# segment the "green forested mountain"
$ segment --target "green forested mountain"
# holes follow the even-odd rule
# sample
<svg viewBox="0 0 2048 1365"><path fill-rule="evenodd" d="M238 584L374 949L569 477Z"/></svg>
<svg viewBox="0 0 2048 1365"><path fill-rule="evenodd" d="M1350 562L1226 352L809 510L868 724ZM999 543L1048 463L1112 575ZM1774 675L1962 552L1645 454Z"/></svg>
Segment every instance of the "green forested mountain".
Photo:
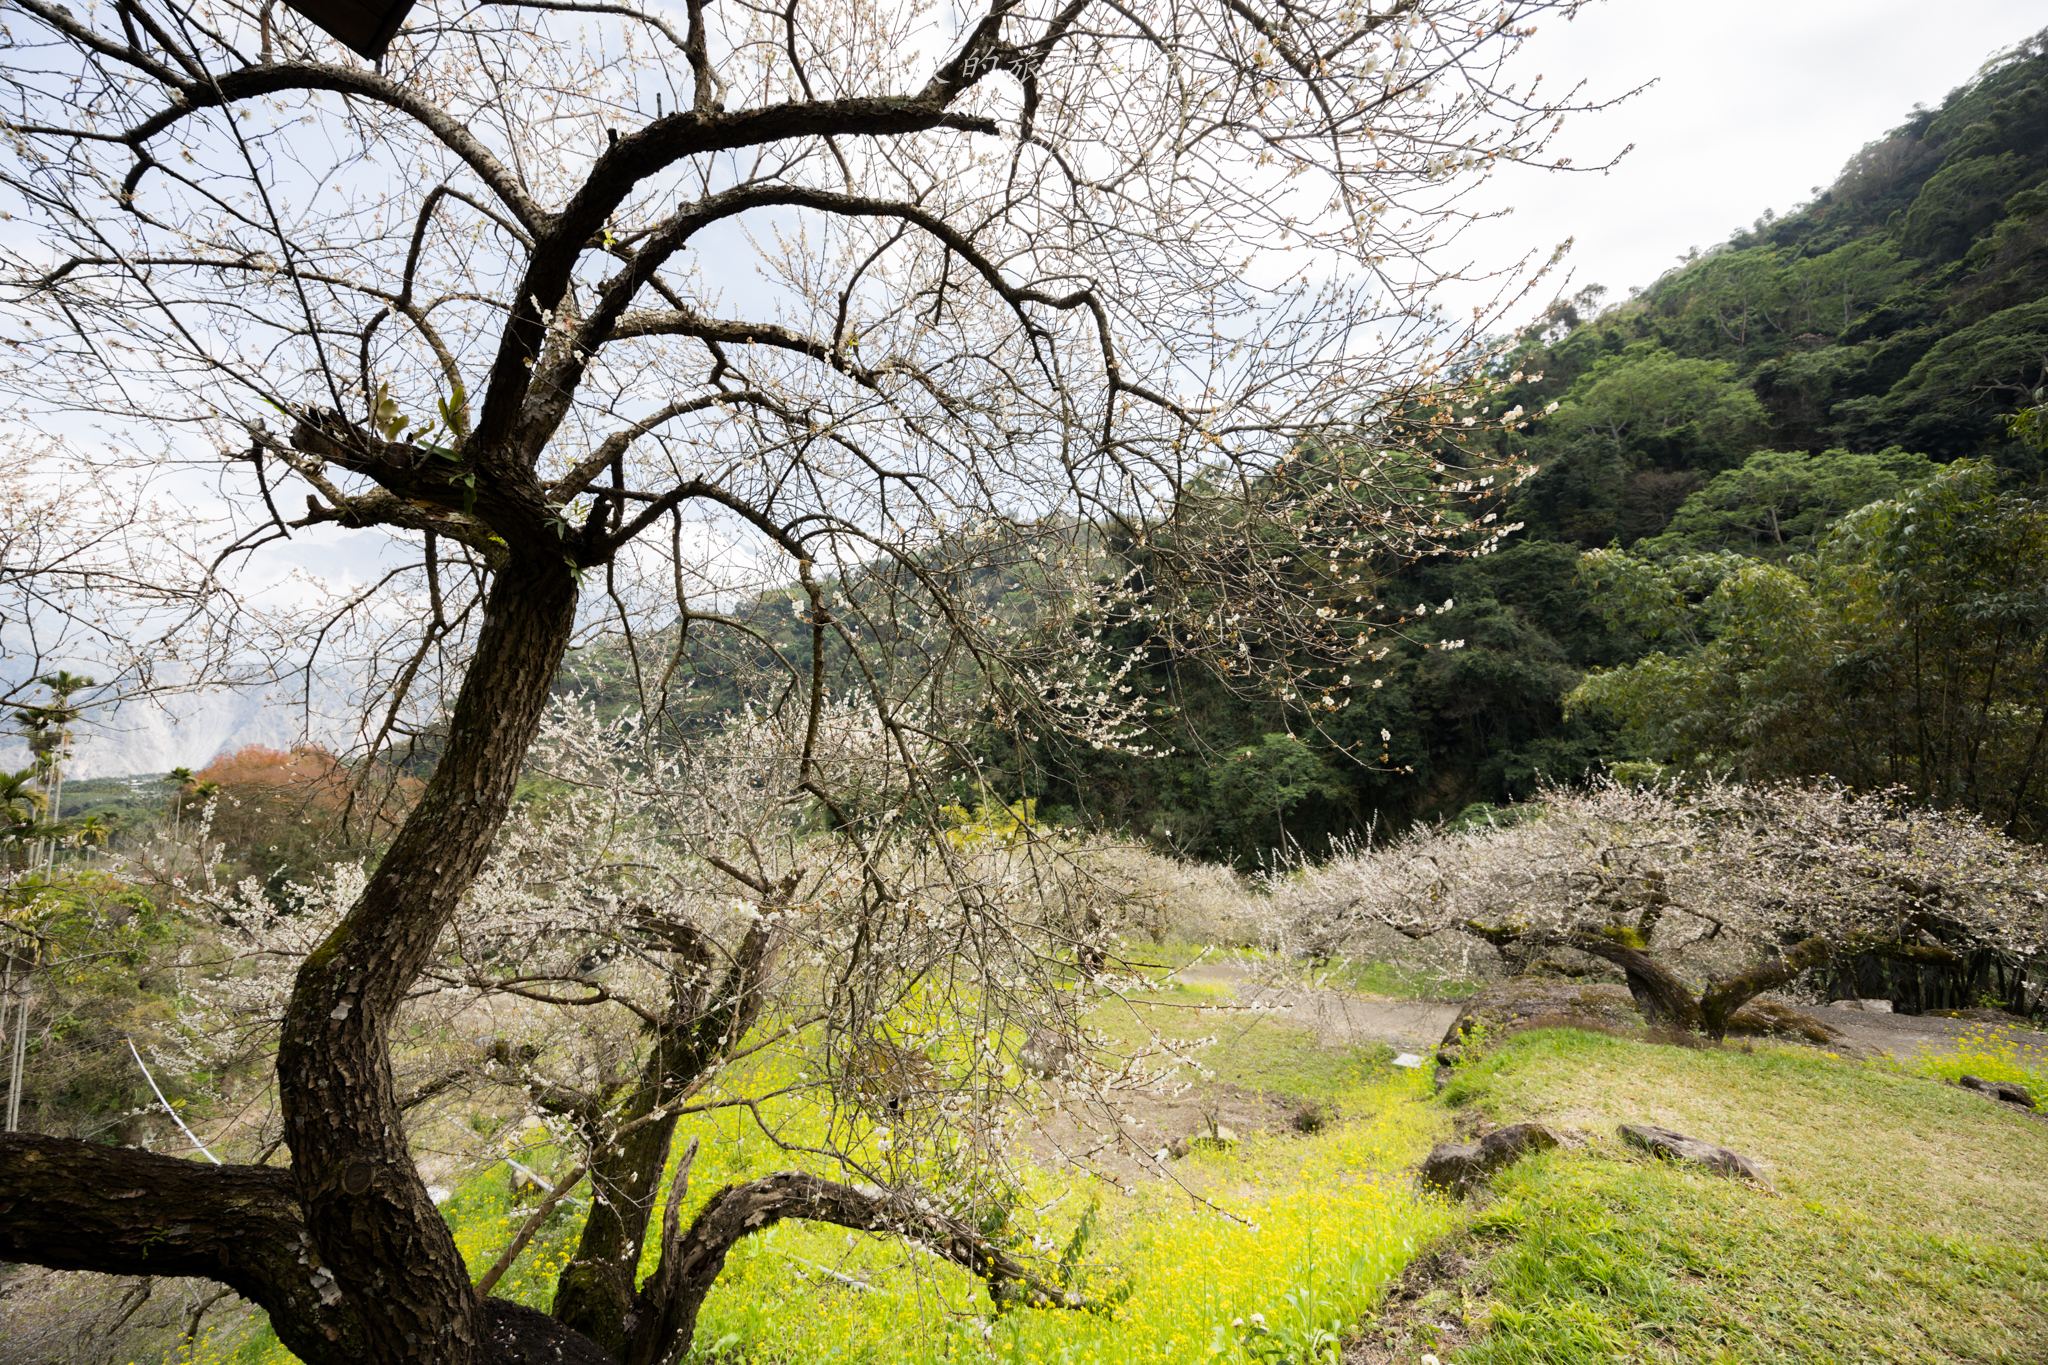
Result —
<svg viewBox="0 0 2048 1365"><path fill-rule="evenodd" d="M1551 467L1531 508L1549 516L1532 530L1593 543L1639 534L1696 484L1694 477L1755 448L1876 450L1893 445L1943 458L1995 452L2032 472L2035 458L2005 439L2004 418L2029 403L2048 375L2048 35L2041 35L1999 60L1935 111L1922 111L1857 154L1830 189L1785 217L1772 216L1588 321L1597 293L1558 309L1525 341L1526 369L1544 375L1527 386L1521 401L1561 399L1576 411L1538 442Z"/></svg>
<svg viewBox="0 0 2048 1365"><path fill-rule="evenodd" d="M1311 726L1277 702L1261 704L1157 649L1149 669L1160 758L1135 759L992 734L984 751L992 797L1036 797L1045 813L1105 822L1197 855L1252 862L1285 843L1316 853L1333 837L1457 815L1530 795L1541 781L1642 763L1766 776L1823 772L1967 806L2034 838L2048 828L2048 721L2037 698L2048 693L2048 545L2042 433L2012 419L2048 402L2048 31L1988 64L1975 81L1866 146L1813 202L1756 224L1616 304L1594 288L1555 305L1505 348L1496 406L1552 414L1471 459L1524 458L1541 470L1497 510L1524 527L1495 555L1415 564L1382 586L1381 601L1428 623L1380 665L1379 684ZM708 726L779 677L807 645L785 592L733 609L752 631L637 641L640 662L610 643L572 657L563 682L608 709L660 698L671 721ZM918 653L918 621L897 608L868 612L877 660L916 681L943 665ZM982 545L956 556L991 612L1004 613L1008 579ZM884 572L835 587L854 606L904 597ZM1929 540L1922 527L1981 522L1997 533ZM1916 518L1902 499L1923 488L1939 511ZM1928 481L1958 459L1975 471L1939 487Z"/></svg>
<svg viewBox="0 0 2048 1365"><path fill-rule="evenodd" d="M2048 377L2048 32L1991 62L1975 81L1866 146L1815 201L1755 226L1604 310L1598 289L1559 304L1515 341L1500 407L1557 408L1519 447L1541 470L1504 509L1526 529L1499 555L1421 565L1387 588L1387 602L1456 603L1444 627L1465 642L1454 652L1412 643L1388 661L1384 684L1314 730L1161 663L1156 682L1175 705L1160 734L1181 749L1162 763L1070 754L1014 778L1046 800L1204 854L1248 860L1286 839L1313 851L1334 833L1434 818L1527 795L1537 783L1635 759L1772 773L1774 735L1817 736L1825 710L1837 748L1800 747L1799 769L1906 785L2026 829L2038 822L2038 716L2046 606L2027 582L2027 539L2041 520L2042 446L2011 431L2013 414L2043 403ZM2009 542L1972 544L1975 568L1930 564L1914 515L1869 518L1855 550L1829 529L1855 508L1904 495L1961 457L1986 462L1966 490L1948 489L1947 513L1997 514ZM1801 617L1822 657L1754 660L1765 644L1730 622L1762 610L1750 561L1781 566L1773 583L1814 585L1826 558L1834 634ZM1928 650L1986 648L1935 678L1925 665L1902 672L1901 641ZM1879 715L1875 695L1903 685L1914 698ZM1588 565L1581 552L1611 547L1629 555ZM1574 694L1589 670L1625 670ZM1630 592L1665 597L1661 619ZM2001 770L1993 800L1981 771Z"/></svg>

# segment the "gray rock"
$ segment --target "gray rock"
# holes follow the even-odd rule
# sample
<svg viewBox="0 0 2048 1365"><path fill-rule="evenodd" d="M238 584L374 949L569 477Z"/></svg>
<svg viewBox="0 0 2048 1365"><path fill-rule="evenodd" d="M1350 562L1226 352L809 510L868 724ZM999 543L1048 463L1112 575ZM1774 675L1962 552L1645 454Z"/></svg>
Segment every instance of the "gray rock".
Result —
<svg viewBox="0 0 2048 1365"><path fill-rule="evenodd" d="M1988 1080L1970 1075L1964 1075L1958 1079L1957 1084L1964 1088L1979 1092L1999 1101L2015 1105L2031 1111L2034 1107L2034 1098L2025 1086L2013 1082Z"/></svg>
<svg viewBox="0 0 2048 1365"><path fill-rule="evenodd" d="M1475 1142L1438 1144L1422 1162L1419 1173L1423 1185L1462 1199L1495 1172L1533 1152L1559 1147L1560 1135L1541 1123L1517 1123L1491 1132Z"/></svg>
<svg viewBox="0 0 2048 1365"><path fill-rule="evenodd" d="M1893 1012L1893 1003L1888 999L1864 998L1862 999L1841 999L1830 1002L1826 1008L1836 1010L1888 1014Z"/></svg>
<svg viewBox="0 0 2048 1365"><path fill-rule="evenodd" d="M1720 1174L1748 1180L1761 1185L1769 1185L1760 1167L1751 1159L1729 1149L1653 1125L1623 1124L1618 1130L1625 1142L1661 1158L1684 1161L1704 1166Z"/></svg>

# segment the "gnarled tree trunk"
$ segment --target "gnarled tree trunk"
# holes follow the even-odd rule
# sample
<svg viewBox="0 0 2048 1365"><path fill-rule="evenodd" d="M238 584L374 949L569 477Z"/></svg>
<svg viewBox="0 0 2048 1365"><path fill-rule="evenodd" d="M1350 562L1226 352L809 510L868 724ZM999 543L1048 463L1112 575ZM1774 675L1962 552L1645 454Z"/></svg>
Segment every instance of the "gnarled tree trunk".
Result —
<svg viewBox="0 0 2048 1365"><path fill-rule="evenodd" d="M446 1365L466 1365L483 1358L484 1320L466 1266L407 1149L388 1053L388 1035L395 1011L480 868L505 815L572 631L577 592L573 569L562 557L516 556L496 577L489 591L476 651L453 710L447 746L432 778L353 909L302 966L285 1016L277 1067L292 1172L310 1238L341 1295L357 1307L365 1344L375 1359L416 1360L427 1342Z"/></svg>
<svg viewBox="0 0 2048 1365"><path fill-rule="evenodd" d="M665 922L647 926L668 936L667 946L679 961L671 965L670 1003L653 1032L649 1053L631 1090L590 1131L592 1206L576 1250L559 1279L553 1309L555 1317L617 1357L627 1356L635 1327L651 1310L637 1295L636 1276L659 1183L680 1117L673 1108L750 1029L760 1009L759 976L768 951L768 920L763 918L748 932L728 968L715 978L709 948L687 924Z"/></svg>
<svg viewBox="0 0 2048 1365"><path fill-rule="evenodd" d="M572 630L577 591L573 567L558 553L512 555L490 584L474 658L453 709L448 747L423 793L352 911L302 966L286 1013L277 1066L291 1168L207 1165L93 1144L13 1135L0 1138L0 1253L59 1268L202 1275L224 1282L267 1309L280 1339L311 1365L433 1361L454 1365L527 1359L596 1359L591 1347L545 1317L481 1297L408 1152L387 1050L393 1014L479 870L506 812Z"/></svg>
<svg viewBox="0 0 2048 1365"><path fill-rule="evenodd" d="M1789 983L1805 972L1826 962L1838 949L1834 939L1814 935L1733 975L1709 979L1698 992L1652 953L1638 931L1627 926L1610 926L1606 929L1538 930L1470 921L1464 928L1498 947L1525 946L1569 947L1620 967L1634 1003L1647 1023L1724 1040L1735 1014L1761 993Z"/></svg>

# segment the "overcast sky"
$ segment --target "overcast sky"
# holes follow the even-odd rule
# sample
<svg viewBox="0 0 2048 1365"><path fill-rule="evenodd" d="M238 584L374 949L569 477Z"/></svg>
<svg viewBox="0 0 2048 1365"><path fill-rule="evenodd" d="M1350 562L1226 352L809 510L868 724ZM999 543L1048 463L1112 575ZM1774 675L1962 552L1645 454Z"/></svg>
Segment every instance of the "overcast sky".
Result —
<svg viewBox="0 0 2048 1365"><path fill-rule="evenodd" d="M2048 2L2031 0L1718 0L1709 4L1662 0L1610 0L1538 33L1524 54L1549 84L1588 79L1591 94L1612 94L1654 78L1657 83L1616 110L1581 116L1565 129L1558 150L1582 164L1598 164L1632 141L1636 147L1611 174L1542 175L1510 168L1489 189L1516 212L1469 241L1486 261L1574 237L1573 288L1594 282L1608 286L1610 303L1651 282L1693 246L1708 248L1769 209L1785 212L1828 184L1854 151L1901 122L1916 103L1934 107L1993 55L2048 25Z"/></svg>
<svg viewBox="0 0 2048 1365"><path fill-rule="evenodd" d="M1709 248L1768 209L1787 211L1829 182L1854 151L1902 121L1915 104L1936 105L1994 55L2048 24L2048 0L1722 0L1709 5L1665 0L1607 0L1569 24L1553 24L1531 41L1526 70L1545 72L1547 89L1586 78L1592 95L1613 95L1652 79L1655 83L1618 109L1576 118L1555 149L1582 164L1598 164L1632 141L1635 149L1607 174L1551 175L1508 168L1486 189L1494 203L1514 206L1512 218L1483 226L1462 244L1482 263L1499 267L1525 251L1575 238L1570 281L1538 300L1594 282L1609 286L1611 302L1652 281L1693 247ZM198 702L175 722L166 716L130 714L118 731L88 739L80 771L156 770L177 762L200 765L232 737L273 739L250 731L265 708L248 697ZM269 582L294 568L328 579L358 580L374 570L384 548L375 537L305 536L263 565L254 581Z"/></svg>

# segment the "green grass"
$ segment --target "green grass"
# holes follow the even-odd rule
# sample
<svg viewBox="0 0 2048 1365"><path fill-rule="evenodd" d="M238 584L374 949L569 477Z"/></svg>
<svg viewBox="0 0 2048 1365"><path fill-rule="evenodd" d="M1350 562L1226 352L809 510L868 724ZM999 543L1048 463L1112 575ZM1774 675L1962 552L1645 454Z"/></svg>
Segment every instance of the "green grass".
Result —
<svg viewBox="0 0 2048 1365"><path fill-rule="evenodd" d="M1198 1080L1218 1082L1248 1093L1287 1102L1315 1100L1341 1105L1356 1092L1372 1090L1375 1080L1385 1074L1394 1051L1385 1047L1323 1046L1313 1031L1262 1012L1232 1008L1232 994L1225 985L1176 981L1166 988L1103 1004L1090 1018L1090 1027L1108 1039L1111 1055L1128 1057L1149 1045L1153 1037L1182 1047L1192 1059Z"/></svg>
<svg viewBox="0 0 2048 1365"><path fill-rule="evenodd" d="M1408 1170L1443 1132L1446 1120L1419 1074L1391 1069L1380 1050L1320 1049L1303 1032L1255 1015L1222 1015L1250 1027L1219 1027L1215 1010L1133 1007L1124 1016L1141 1033L1140 1014L1164 1014L1174 1036L1220 1035L1204 1061L1231 1084L1263 1083L1272 1093L1328 1099L1348 1117L1315 1134L1247 1133L1227 1151L1198 1151L1171 1164L1172 1180L1147 1177L1121 1187L1080 1174L1023 1164L1010 1200L1012 1242L1051 1262L1086 1217L1100 1230L1085 1243L1079 1288L1109 1308L1101 1312L1018 1309L996 1316L980 1281L900 1241L798 1223L778 1225L739 1244L703 1310L692 1360L778 1365L818 1362L1158 1362L1334 1361L1340 1339L1370 1310L1417 1250L1454 1229L1457 1212L1416 1193ZM742 1109L695 1116L678 1136L702 1141L683 1216L727 1183L794 1166L823 1169L774 1146ZM466 1180L443 1209L474 1272L488 1266L525 1218L499 1165ZM572 1201L498 1285L497 1294L545 1308L584 1211ZM237 1340L224 1336L179 1359L192 1365L285 1365L291 1358L265 1329ZM757 1093L803 1061L794 1050L754 1058L731 1083ZM818 1138L822 1115L786 1100L768 1108L788 1142ZM1157 994L1157 1001L1208 1006L1227 1000L1225 988L1184 984ZM548 1170L549 1153L533 1150L521 1159Z"/></svg>
<svg viewBox="0 0 2048 1365"><path fill-rule="evenodd" d="M1465 999L1479 992L1485 983L1477 979L1449 976L1414 966L1382 960L1364 960L1345 957L1330 962L1315 972L1316 983L1324 987L1378 998L1448 1000ZM1203 961L1219 963L1238 961L1271 962L1273 954L1257 946L1224 947L1168 938L1157 942L1136 942L1126 945L1120 954L1125 961L1154 970L1182 969Z"/></svg>
<svg viewBox="0 0 2048 1365"><path fill-rule="evenodd" d="M1973 1095L1804 1049L1693 1050L1570 1031L1546 1031L1517 1038L1461 1073L1444 1097L1500 1121L1532 1117L1589 1132L1593 1145L1527 1160L1496 1179L1496 1200L1472 1224L1481 1245L1500 1243L1481 1271L1488 1285L1480 1338L1450 1358L1466 1365L1557 1365L1594 1361L1826 1362L2041 1361L2048 1350L2048 1184L2040 1180L2048 1129ZM1774 1188L1768 1191L1631 1153L1613 1137L1621 1121L1649 1121L1737 1149L1762 1163Z"/></svg>
<svg viewBox="0 0 2048 1365"><path fill-rule="evenodd" d="M2048 1057L2040 1049L2023 1045L2012 1028L1983 1023L1961 1034L1953 1048L1922 1054L1902 1064L1901 1069L1911 1074L1952 1082L1966 1076L2020 1084L2029 1091L2038 1110L2048 1106Z"/></svg>
<svg viewBox="0 0 2048 1365"><path fill-rule="evenodd" d="M1250 1133L1231 1151L1196 1153L1173 1165L1177 1183L1149 1179L1121 1189L1079 1175L1025 1167L1015 1191L1013 1235L1047 1248L1067 1245L1085 1215L1102 1229L1083 1255L1083 1292L1116 1305L1105 1313L1021 1309L995 1316L979 1281L895 1239L854 1236L832 1227L785 1223L740 1244L705 1306L694 1358L762 1362L1173 1362L1316 1358L1368 1309L1417 1249L1453 1226L1450 1210L1414 1195L1404 1169L1428 1149L1443 1123L1417 1077L1360 1064L1343 1096L1355 1118L1313 1138ZM702 1117L680 1135L703 1141L689 1196L693 1206L722 1184L802 1163L768 1142L741 1111ZM543 1303L568 1245L566 1223L560 1239L536 1246L504 1284L504 1293ZM1228 1043L1218 1055L1234 1069L1256 1061ZM782 1114L799 1140L809 1119L793 1111ZM480 1239L494 1245L507 1233L503 1224Z"/></svg>
<svg viewBox="0 0 2048 1365"><path fill-rule="evenodd" d="M1363 995L1395 999L1465 1000L1478 993L1485 984L1477 979L1444 976L1433 972L1383 960L1363 961L1347 959L1331 965L1323 979L1326 986Z"/></svg>

